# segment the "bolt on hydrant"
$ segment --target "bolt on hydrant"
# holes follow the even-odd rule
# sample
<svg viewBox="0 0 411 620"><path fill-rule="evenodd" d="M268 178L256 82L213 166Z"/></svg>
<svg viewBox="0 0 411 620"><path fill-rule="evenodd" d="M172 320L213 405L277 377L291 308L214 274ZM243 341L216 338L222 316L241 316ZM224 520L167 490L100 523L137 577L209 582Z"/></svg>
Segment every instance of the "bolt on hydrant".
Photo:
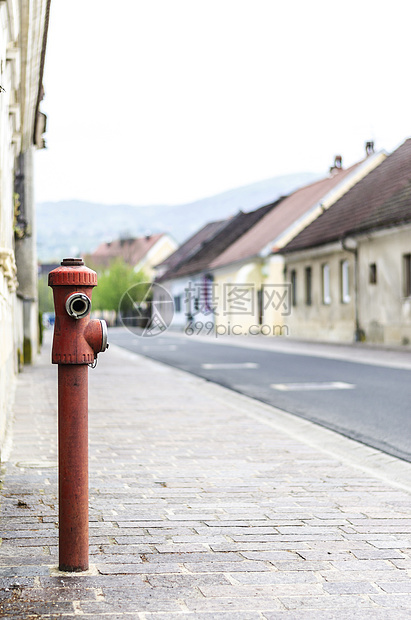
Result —
<svg viewBox="0 0 411 620"><path fill-rule="evenodd" d="M84 266L82 258L67 258L62 261L61 266L50 272L48 283L53 290L55 313L55 322L52 352L52 364L58 364L58 441L59 463L59 570L64 571L86 571L89 565L88 550L88 365L95 366L98 353L107 350L107 326L105 321L96 319L90 320L92 288L97 285L97 276L96 272Z"/></svg>

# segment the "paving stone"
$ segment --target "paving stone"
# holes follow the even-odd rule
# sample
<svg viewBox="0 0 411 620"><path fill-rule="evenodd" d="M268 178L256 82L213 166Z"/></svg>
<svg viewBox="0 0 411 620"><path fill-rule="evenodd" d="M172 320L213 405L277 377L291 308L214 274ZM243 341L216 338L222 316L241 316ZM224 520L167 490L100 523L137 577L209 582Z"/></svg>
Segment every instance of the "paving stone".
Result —
<svg viewBox="0 0 411 620"><path fill-rule="evenodd" d="M264 543L258 542L224 542L216 544L210 541L209 546L214 552L223 551L231 551L240 552L243 556L245 552L257 552L261 551L264 552L293 553L297 553L300 555L309 548L307 543L292 543L292 550L290 550L290 544L286 542L269 541Z"/></svg>
<svg viewBox="0 0 411 620"><path fill-rule="evenodd" d="M391 593L392 594L387 594L371 595L370 597L372 601L381 607L385 607L390 609L395 608L411 610L411 595L406 593L399 594Z"/></svg>
<svg viewBox="0 0 411 620"><path fill-rule="evenodd" d="M324 583L322 586L325 592L332 594L369 594L376 593L380 590L373 584L366 581L363 582L357 581L355 582L342 582Z"/></svg>
<svg viewBox="0 0 411 620"><path fill-rule="evenodd" d="M145 613L146 620L171 620L174 618L181 617L185 620L262 620L263 616L258 612L248 612L242 611L240 617L238 612L227 612L223 611L215 612L198 612L192 613L184 611L185 612L179 612L167 614L159 613Z"/></svg>
<svg viewBox="0 0 411 620"><path fill-rule="evenodd" d="M317 572L327 570L332 566L331 562L323 561L304 561L302 558L294 560L288 561L273 561L272 563L278 570L283 571L310 571Z"/></svg>
<svg viewBox="0 0 411 620"><path fill-rule="evenodd" d="M254 610L254 612L257 605L260 610L275 610L282 609L283 607L279 600L273 597L261 598L263 597L258 598L258 604L255 597L249 598L244 597L238 598L223 597L225 598L213 597L215 598L203 599L185 599L184 602L189 611L201 612L204 611L235 611L240 614L245 611Z"/></svg>
<svg viewBox="0 0 411 620"><path fill-rule="evenodd" d="M46 588L32 587L28 588L24 587L20 588L20 597L23 599L28 599L31 603L40 602L69 602L81 600L96 600L96 595L93 589L77 585L78 586L66 587L56 587Z"/></svg>
<svg viewBox="0 0 411 620"><path fill-rule="evenodd" d="M249 598L256 597L265 599L273 597L275 598L281 596L290 595L295 596L314 595L325 594L321 584L305 583L278 583L280 584L262 585L244 585L200 586L199 588L202 594L207 598L218 597L226 597L230 598L237 597L241 598L244 597ZM376 593L376 587L371 592Z"/></svg>
<svg viewBox="0 0 411 620"><path fill-rule="evenodd" d="M409 581L410 577L407 571L391 570L384 571L378 570L379 571L359 570L347 570L349 571L333 569L329 571L320 571L320 575L328 582L357 582L368 581L371 583L378 581L388 582L405 581Z"/></svg>
<svg viewBox="0 0 411 620"><path fill-rule="evenodd" d="M298 609L302 610L313 609L333 610L337 609L350 608L356 609L361 608L374 608L373 604L368 597L359 595L358 594L350 595L338 594L340 595L307 596L279 597L282 604L288 609Z"/></svg>
<svg viewBox="0 0 411 620"><path fill-rule="evenodd" d="M352 608L348 608L341 610L333 610L321 611L320 609L310 610L305 608L303 617L300 610L293 612L292 610L286 611L279 611L274 613L268 612L263 613L264 620L345 620L403 620L411 617L411 613L404 612L404 610L400 610L391 611L386 609L382 610L375 608L369 609L363 608L358 611Z"/></svg>
<svg viewBox="0 0 411 620"><path fill-rule="evenodd" d="M405 560L404 554L399 551L395 549L378 550L376 549L370 549L368 550L353 550L352 553L357 559L365 560L382 559L386 559L391 560L396 559Z"/></svg>
<svg viewBox="0 0 411 620"><path fill-rule="evenodd" d="M229 572L245 572L243 571L254 572L265 571L270 570L269 566L266 562L250 561L242 561L240 562L235 561L231 562L200 562L194 563L184 562L184 568L191 573L216 572L220 572L224 573Z"/></svg>
<svg viewBox="0 0 411 620"><path fill-rule="evenodd" d="M394 566L398 568L399 569L406 570L410 570L411 568L411 561L410 557L405 559L400 559L402 560L394 559L390 560Z"/></svg>
<svg viewBox="0 0 411 620"><path fill-rule="evenodd" d="M344 571L348 571L352 570L357 571L386 571L390 569L394 569L394 566L389 561L381 560L359 560L357 561L349 559L342 561L332 561L331 565L339 570Z"/></svg>
<svg viewBox="0 0 411 620"><path fill-rule="evenodd" d="M197 552L201 553L204 552L209 551L209 545L205 543L171 543L165 544L155 545L155 549L158 553L162 554L177 553L193 553ZM234 549L223 549L220 551L231 551Z"/></svg>
<svg viewBox="0 0 411 620"><path fill-rule="evenodd" d="M227 576L221 573L205 573L201 574L166 574L158 575L150 574L145 576L146 582L156 588L166 588L173 589L197 587L206 586L230 585L232 583L228 580Z"/></svg>
<svg viewBox="0 0 411 620"><path fill-rule="evenodd" d="M83 587L92 589L116 587L128 587L134 590L138 589L143 591L147 590L149 584L145 581L145 575L93 575L82 573L74 573L69 576L65 573L57 576L39 577L39 586L46 588L58 588L62 587L67 588Z"/></svg>
<svg viewBox="0 0 411 620"><path fill-rule="evenodd" d="M161 565L157 564L138 563L128 564L121 563L117 564L110 564L97 564L98 571L103 575L110 575L114 574L118 575L127 574L141 574L156 573L160 574L165 573L179 573L183 571L180 565L175 563L168 563L165 567Z"/></svg>
<svg viewBox="0 0 411 620"><path fill-rule="evenodd" d="M49 602L32 602L22 598L17 598L13 600L6 601L0 605L0 611L5 619L10 614L21 618L23 608L25 616L29 618L36 617L42 618L50 616L55 618L64 613L73 613L73 603L69 602L59 602L55 601Z"/></svg>
<svg viewBox="0 0 411 620"><path fill-rule="evenodd" d="M12 577L10 578L19 577L23 577L47 575L49 575L49 570L48 566L31 566L17 565L19 566L5 567L0 567L0 577Z"/></svg>
<svg viewBox="0 0 411 620"><path fill-rule="evenodd" d="M181 606L177 601L158 599L144 596L140 596L137 600L112 600L93 602L86 601L81 603L80 610L84 615L95 614L103 617L108 613L116 613L133 614L147 610L171 612L176 611L181 611Z"/></svg>
<svg viewBox="0 0 411 620"><path fill-rule="evenodd" d="M241 573L237 572L230 575L230 580L233 584L256 585L260 586L282 584L299 584L303 583L316 584L322 582L321 578L314 573L310 572L289 572L271 571L273 572L255 573Z"/></svg>

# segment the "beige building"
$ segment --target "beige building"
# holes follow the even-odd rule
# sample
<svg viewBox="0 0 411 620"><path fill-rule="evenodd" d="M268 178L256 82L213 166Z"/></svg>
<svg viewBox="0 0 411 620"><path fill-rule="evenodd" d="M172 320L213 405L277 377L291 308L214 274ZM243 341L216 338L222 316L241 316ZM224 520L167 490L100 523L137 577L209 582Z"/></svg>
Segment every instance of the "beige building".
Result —
<svg viewBox="0 0 411 620"><path fill-rule="evenodd" d="M4 447L10 421L9 417L16 374L23 363L32 363L38 348L37 269L33 187L33 151L44 146L42 135L45 127L45 118L38 109L43 95L42 82L50 0L44 0L0 0L0 344L0 450Z"/></svg>
<svg viewBox="0 0 411 620"><path fill-rule="evenodd" d="M291 336L303 339L341 342L363 341L407 346L411 341L411 139L409 139L322 215L281 250L285 260L286 278L290 283L292 291L292 310L288 320Z"/></svg>
<svg viewBox="0 0 411 620"><path fill-rule="evenodd" d="M212 262L233 243L243 235L266 215L276 207L277 202L247 213L239 212L234 216L225 220L209 223L189 239L163 263L157 266L157 275L156 282L162 285L167 290L174 300L175 311L172 326L176 328L183 328L194 321L209 332L219 323L220 315L220 303L222 313L229 313L233 310L229 294L237 291L226 291L227 287L220 292L214 282L210 269ZM226 292L227 305L223 303L223 296Z"/></svg>
<svg viewBox="0 0 411 620"><path fill-rule="evenodd" d="M279 250L343 196L363 178L378 166L387 156L383 153L374 153L372 149L368 149L366 158L347 169L343 169L341 157L336 157L334 165L326 177L299 189L283 199L258 222L210 263L209 270L213 277L216 289L223 295L218 308L221 333L235 323L241 325L242 333L248 333L250 329L256 334L260 331L264 336L288 335L288 320L290 312L290 287L284 277L284 260ZM227 302L225 292L235 285L247 303L242 304L243 312L224 313L221 305Z"/></svg>

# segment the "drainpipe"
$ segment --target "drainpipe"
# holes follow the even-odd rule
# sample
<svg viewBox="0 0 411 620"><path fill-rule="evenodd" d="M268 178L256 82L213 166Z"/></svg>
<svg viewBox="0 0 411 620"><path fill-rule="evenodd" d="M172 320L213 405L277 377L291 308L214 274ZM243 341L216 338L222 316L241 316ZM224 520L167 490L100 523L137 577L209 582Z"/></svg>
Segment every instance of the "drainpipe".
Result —
<svg viewBox="0 0 411 620"><path fill-rule="evenodd" d="M352 253L354 257L354 297L355 319L355 327L354 342L360 342L364 340L364 333L360 326L359 317L359 280L358 257L358 241L351 237L347 237L342 240L342 248L346 251Z"/></svg>

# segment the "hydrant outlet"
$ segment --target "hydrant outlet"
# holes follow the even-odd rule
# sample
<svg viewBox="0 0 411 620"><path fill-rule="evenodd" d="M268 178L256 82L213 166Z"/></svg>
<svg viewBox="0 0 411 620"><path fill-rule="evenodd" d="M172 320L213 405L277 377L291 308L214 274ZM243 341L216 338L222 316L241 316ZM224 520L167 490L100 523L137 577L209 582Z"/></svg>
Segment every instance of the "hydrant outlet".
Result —
<svg viewBox="0 0 411 620"><path fill-rule="evenodd" d="M91 302L90 298L86 295L82 293L74 293L68 297L65 303L65 307L68 314L75 319L80 319L86 316L90 312L91 306Z"/></svg>

